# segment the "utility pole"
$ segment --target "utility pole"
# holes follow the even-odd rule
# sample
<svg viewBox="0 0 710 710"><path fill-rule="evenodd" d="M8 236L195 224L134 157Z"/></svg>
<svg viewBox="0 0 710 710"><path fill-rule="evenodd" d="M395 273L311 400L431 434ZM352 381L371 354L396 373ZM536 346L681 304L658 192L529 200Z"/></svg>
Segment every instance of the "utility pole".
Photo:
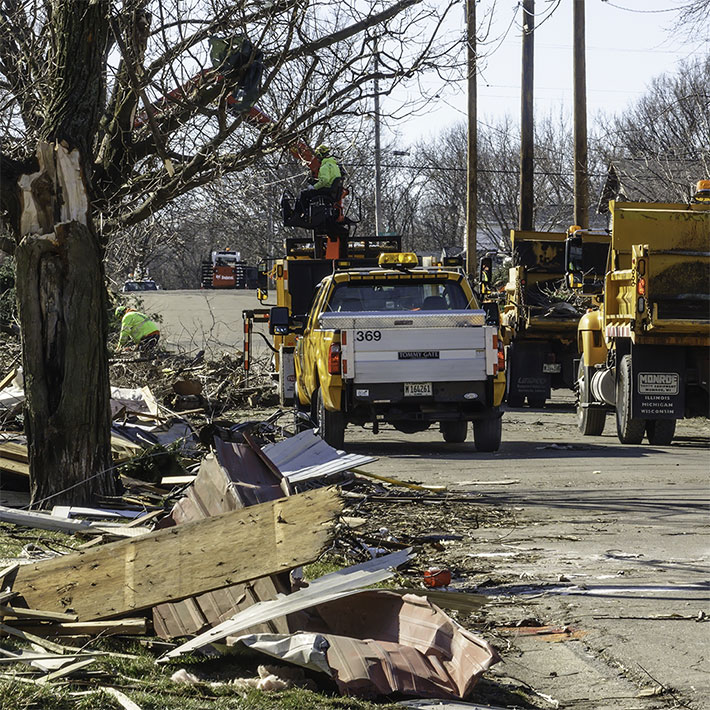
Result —
<svg viewBox="0 0 710 710"><path fill-rule="evenodd" d="M585 0L574 0L573 7L573 22L574 28L573 37L574 105L574 216L575 224L586 229L589 225L589 187L587 141L586 63L585 52Z"/></svg>
<svg viewBox="0 0 710 710"><path fill-rule="evenodd" d="M521 133L519 226L519 230L534 230L534 198L533 189L534 167L534 109L533 105L534 85L534 0L523 0L522 78L521 93Z"/></svg>
<svg viewBox="0 0 710 710"><path fill-rule="evenodd" d="M477 269L476 239L477 227L477 95L476 54L477 50L475 0L467 0L466 7L467 31L467 64L468 80L467 84L468 96L467 114L468 118L467 135L467 201L466 224L466 271L470 278L474 280Z"/></svg>
<svg viewBox="0 0 710 710"><path fill-rule="evenodd" d="M374 102L375 158L375 228L376 236L380 236L382 223L381 222L381 148L380 125L380 104L378 71L379 73L378 48L377 38L374 39Z"/></svg>

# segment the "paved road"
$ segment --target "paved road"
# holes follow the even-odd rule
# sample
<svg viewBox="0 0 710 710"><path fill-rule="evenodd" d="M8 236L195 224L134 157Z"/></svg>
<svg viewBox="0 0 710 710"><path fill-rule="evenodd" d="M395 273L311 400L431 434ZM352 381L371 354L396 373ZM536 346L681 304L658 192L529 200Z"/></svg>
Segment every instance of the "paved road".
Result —
<svg viewBox="0 0 710 710"><path fill-rule="evenodd" d="M695 619L710 612L710 579L708 533L710 526L710 490L708 486L710 427L705 419L682 423L677 440L669 447L619 446L610 417L604 437L582 437L576 429L571 396L556 396L553 406L545 410L511 410L504 415L502 448L495 454L478 454L472 444L448 445L434 429L410 437L388 429L375 437L371 432L348 428L346 449L381 456L373 471L423 483L447 485L450 491L477 493L481 503L515 511L516 523L507 530L479 528L471 542L472 568L454 584L490 595L489 618L504 627L531 618L545 624L572 626L581 637L552 644L542 635L519 636L494 672L520 679L564 708L641 708L672 707L675 697L695 708L710 708L710 624ZM636 697L640 690L661 686L673 692L650 698Z"/></svg>
<svg viewBox="0 0 710 710"><path fill-rule="evenodd" d="M571 395L558 396L547 410L518 409L505 413L501 451L494 454L477 453L472 443L445 445L436 430L408 436L386 428L377 436L361 429L347 428L346 449L380 456L372 471L420 482L447 485L451 491L476 492L481 503L514 511L517 523L507 530L479 528L470 543L471 566L455 585L469 590L480 586L493 600L487 608L490 619L502 625L532 618L546 624L573 626L580 638L550 644L543 635L517 637L494 672L521 679L542 694L538 699L546 707L617 709L673 707L676 699L694 709L710 708L710 623L694 620L710 611L710 581L708 533L710 526L710 427L705 419L681 423L675 443L668 447L620 446L610 418L604 437L582 437L576 430ZM251 291L166 291L142 294L144 308L162 315L163 342L187 352L205 348L213 355L241 345L241 310L259 306ZM668 689L656 697L636 697L641 687ZM518 481L510 485L495 483L505 479Z"/></svg>
<svg viewBox="0 0 710 710"><path fill-rule="evenodd" d="M242 310L261 307L253 291L225 290L164 291L140 292L141 308L152 314L158 314L161 319L161 344L168 349L192 355L203 348L207 351L208 356L219 357L221 353L242 348Z"/></svg>

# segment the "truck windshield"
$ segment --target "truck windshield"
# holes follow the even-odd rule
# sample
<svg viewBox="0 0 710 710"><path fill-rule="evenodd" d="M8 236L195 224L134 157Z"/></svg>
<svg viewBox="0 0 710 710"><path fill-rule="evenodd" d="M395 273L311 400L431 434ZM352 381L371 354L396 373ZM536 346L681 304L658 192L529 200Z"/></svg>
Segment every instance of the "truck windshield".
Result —
<svg viewBox="0 0 710 710"><path fill-rule="evenodd" d="M329 302L327 310L338 312L371 311L436 310L464 310L470 307L467 297L459 282L448 280L439 282L411 280L387 283L381 280L369 282L365 281L345 282L337 284Z"/></svg>

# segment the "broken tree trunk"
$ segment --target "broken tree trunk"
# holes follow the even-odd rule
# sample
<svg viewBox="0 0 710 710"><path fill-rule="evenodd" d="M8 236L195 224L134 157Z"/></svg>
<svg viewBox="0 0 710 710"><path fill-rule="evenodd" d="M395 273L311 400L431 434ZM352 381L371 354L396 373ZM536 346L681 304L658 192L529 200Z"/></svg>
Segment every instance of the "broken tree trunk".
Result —
<svg viewBox="0 0 710 710"><path fill-rule="evenodd" d="M41 143L38 152L40 172L21 177L23 237L16 250L17 276L16 286L22 333L25 380L25 426L28 442L32 501L36 504L51 496L53 503L88 503L95 494L109 495L115 492L113 475L108 471L111 464L108 365L106 348L107 310L101 249L88 223L88 204L77 150L70 152L61 144ZM62 195L61 205L54 200L58 192Z"/></svg>
<svg viewBox="0 0 710 710"><path fill-rule="evenodd" d="M92 189L96 135L105 104L110 0L94 0L88 3L52 2L47 25L52 38L44 64L42 114L38 119L37 172L19 176L15 190L20 213L16 235L16 281L23 346L23 359L26 391L25 422L28 437L32 500L35 504L52 495L53 502L87 503L93 495L114 493L112 474L105 472L111 466L108 367L106 344L108 315L105 292L101 242L91 219ZM14 187L4 184L3 191Z"/></svg>
<svg viewBox="0 0 710 710"><path fill-rule="evenodd" d="M124 542L112 543L80 553L21 567L17 572L12 589L23 597L29 608L76 613L81 621L105 619L269 575L287 571L316 560L333 535L333 520L343 506L335 488L329 487L166 529Z"/></svg>

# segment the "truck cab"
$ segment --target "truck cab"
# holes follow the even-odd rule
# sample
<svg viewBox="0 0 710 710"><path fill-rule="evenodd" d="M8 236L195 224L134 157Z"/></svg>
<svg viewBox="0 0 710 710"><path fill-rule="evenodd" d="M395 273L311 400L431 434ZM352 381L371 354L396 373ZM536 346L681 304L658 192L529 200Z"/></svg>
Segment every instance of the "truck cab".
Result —
<svg viewBox="0 0 710 710"><path fill-rule="evenodd" d="M501 437L501 413L499 409L505 390L504 358L497 325L486 325L486 313L480 308L466 278L459 270L442 267L419 267L415 254L393 253L381 255L378 266L345 269L327 275L321 280L305 319L298 324L295 348L295 408L311 417L328 443L337 447L343 446L346 424L372 424L375 434L384 422L407 434L423 431L437 423L445 441L459 444L467 438L469 422L473 422L474 440L479 451L497 451Z"/></svg>

